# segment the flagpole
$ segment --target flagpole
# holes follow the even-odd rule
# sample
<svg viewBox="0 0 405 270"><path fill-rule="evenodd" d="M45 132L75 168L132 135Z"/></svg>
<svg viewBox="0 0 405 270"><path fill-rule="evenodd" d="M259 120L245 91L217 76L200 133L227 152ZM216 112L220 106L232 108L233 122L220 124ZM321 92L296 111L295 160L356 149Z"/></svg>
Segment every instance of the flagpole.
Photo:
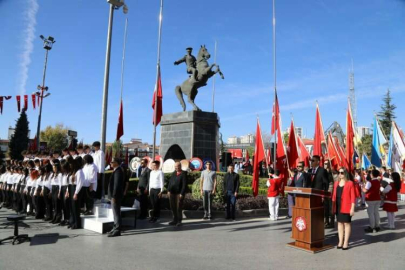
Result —
<svg viewBox="0 0 405 270"><path fill-rule="evenodd" d="M215 74L214 74L213 78L212 82L213 80L213 85L212 102L212 112L214 112L214 108L215 96ZM215 40L214 53L214 64L216 64L217 48L217 40Z"/></svg>
<svg viewBox="0 0 405 270"><path fill-rule="evenodd" d="M126 18L125 25L124 35L123 50L122 62L121 69L121 92L120 99L122 103L123 88L124 78L124 70L125 56L126 48L127 34L128 18Z"/></svg>
<svg viewBox="0 0 405 270"><path fill-rule="evenodd" d="M159 25L158 36L158 40L157 61L157 68L156 77L155 92L156 90L154 104L155 104L154 113L154 123L153 144L153 151L152 158L153 162L155 160L156 142L156 129L157 123L156 125L157 119L157 113L156 109L158 96L157 89L159 76L160 64L160 60L161 42L162 22L163 2L163 0L161 0L160 3Z"/></svg>
<svg viewBox="0 0 405 270"><path fill-rule="evenodd" d="M276 102L277 93L276 86L276 28L275 7L275 0L273 0L273 17L272 21L273 25L273 61L274 81L274 106L276 106L275 102ZM274 155L273 162L273 170L275 170L277 161L276 162L277 136L277 132L278 124L277 126L278 116L274 108L275 115L274 118L275 120L274 125L275 123L274 143L274 147L273 151Z"/></svg>

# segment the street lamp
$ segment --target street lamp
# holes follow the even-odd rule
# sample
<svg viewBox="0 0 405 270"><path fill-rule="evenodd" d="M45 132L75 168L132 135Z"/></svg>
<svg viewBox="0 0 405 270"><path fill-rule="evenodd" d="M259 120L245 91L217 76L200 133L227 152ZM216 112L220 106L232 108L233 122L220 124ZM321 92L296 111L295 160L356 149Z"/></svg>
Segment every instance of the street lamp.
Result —
<svg viewBox="0 0 405 270"><path fill-rule="evenodd" d="M45 96L43 91L48 91L48 87L45 87L45 80L47 64L48 56L48 52L52 49L53 43L55 43L56 42L52 36L50 36L46 38L42 35L40 35L40 37L43 41L43 47L46 51L45 56L45 61L43 75L42 86L38 85L37 89L41 91L36 92L36 95L40 97L40 108L38 120L37 133L37 144L38 150L40 147L40 129L42 110L43 98L47 97L51 94L49 93L48 92Z"/></svg>
<svg viewBox="0 0 405 270"><path fill-rule="evenodd" d="M107 3L110 4L109 17L107 40L106 54L105 67L104 79L103 94L102 110L101 129L101 150L105 153L106 136L107 118L108 97L109 77L110 61L111 47L112 31L114 10L119 9L122 5L124 14L128 13L128 8L124 2L124 0L107 0ZM102 174L102 198L104 198L104 179L104 174Z"/></svg>

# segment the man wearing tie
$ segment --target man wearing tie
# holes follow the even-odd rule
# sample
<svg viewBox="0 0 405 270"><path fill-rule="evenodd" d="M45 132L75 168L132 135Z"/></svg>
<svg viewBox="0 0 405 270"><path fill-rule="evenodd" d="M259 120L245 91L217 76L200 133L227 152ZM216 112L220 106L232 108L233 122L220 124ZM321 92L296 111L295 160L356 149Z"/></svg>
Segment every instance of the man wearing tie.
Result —
<svg viewBox="0 0 405 270"><path fill-rule="evenodd" d="M305 163L301 161L302 162L299 162L297 167L297 171L293 177L287 182L287 186L296 187L306 187L310 186L310 178L308 174L304 170ZM289 209L287 218L291 218L292 216L292 209L295 204L295 194L288 194L288 203Z"/></svg>
<svg viewBox="0 0 405 270"><path fill-rule="evenodd" d="M309 173L311 176L311 188L317 189L320 190L327 191L328 189L329 182L327 172L324 168L319 166L320 162L320 156L316 155L314 155L311 160L311 171L310 169Z"/></svg>

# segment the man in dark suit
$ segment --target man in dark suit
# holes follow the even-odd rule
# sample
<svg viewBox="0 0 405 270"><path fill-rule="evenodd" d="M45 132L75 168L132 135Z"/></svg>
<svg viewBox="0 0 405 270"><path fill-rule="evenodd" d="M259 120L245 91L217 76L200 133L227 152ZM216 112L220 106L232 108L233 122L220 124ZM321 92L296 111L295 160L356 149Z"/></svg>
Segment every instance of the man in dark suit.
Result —
<svg viewBox="0 0 405 270"><path fill-rule="evenodd" d="M139 219L146 219L148 215L147 211L148 207L148 196L150 171L152 171L147 167L148 163L148 159L142 159L141 162L140 170L138 176L139 181L138 182L137 192L139 203L140 201L140 214Z"/></svg>
<svg viewBox="0 0 405 270"><path fill-rule="evenodd" d="M301 161L301 162L298 163L297 170L292 179L288 180L287 185L287 186L296 187L308 187L310 182L310 178L308 174L304 170L305 163ZM292 208L295 204L295 194L288 194L288 203L289 209L287 218L291 218L292 216Z"/></svg>
<svg viewBox="0 0 405 270"><path fill-rule="evenodd" d="M311 169L309 172L311 179L311 188L327 191L328 190L329 182L327 172L324 168L319 166L320 164L320 156L316 155L314 155L311 160Z"/></svg>
<svg viewBox="0 0 405 270"><path fill-rule="evenodd" d="M114 158L111 163L111 167L112 167L114 171L110 178L109 186L108 191L108 196L111 201L111 206L113 211L114 219L114 226L112 230L108 233L108 237L113 237L120 236L121 234L122 219L121 218L121 204L123 196L124 190L124 173L121 167L120 168L121 160L118 158Z"/></svg>
<svg viewBox="0 0 405 270"><path fill-rule="evenodd" d="M186 190L187 180L187 171L182 171L180 162L175 162L175 170L172 175L169 181L168 188L167 187L171 210L173 215L173 221L169 222L169 225L173 225L180 226L182 221L182 215L183 203Z"/></svg>
<svg viewBox="0 0 405 270"><path fill-rule="evenodd" d="M224 179L224 191L227 205L226 214L226 219L231 219L235 222L236 203L237 193L238 195L240 185L239 174L235 173L234 170L234 165L231 163L228 167L228 172L225 174Z"/></svg>

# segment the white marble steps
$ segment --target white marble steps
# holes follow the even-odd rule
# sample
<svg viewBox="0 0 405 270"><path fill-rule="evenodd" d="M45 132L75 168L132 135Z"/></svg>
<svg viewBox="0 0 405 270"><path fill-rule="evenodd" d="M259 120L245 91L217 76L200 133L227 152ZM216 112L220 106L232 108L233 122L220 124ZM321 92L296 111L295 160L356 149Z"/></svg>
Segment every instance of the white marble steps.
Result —
<svg viewBox="0 0 405 270"><path fill-rule="evenodd" d="M94 215L81 216L83 229L85 229L99 233L103 234L112 229L114 221L112 208L111 210L111 204L102 203L94 205ZM135 219L136 209L129 207L121 207L122 224L125 226L131 226L133 227L135 223Z"/></svg>

